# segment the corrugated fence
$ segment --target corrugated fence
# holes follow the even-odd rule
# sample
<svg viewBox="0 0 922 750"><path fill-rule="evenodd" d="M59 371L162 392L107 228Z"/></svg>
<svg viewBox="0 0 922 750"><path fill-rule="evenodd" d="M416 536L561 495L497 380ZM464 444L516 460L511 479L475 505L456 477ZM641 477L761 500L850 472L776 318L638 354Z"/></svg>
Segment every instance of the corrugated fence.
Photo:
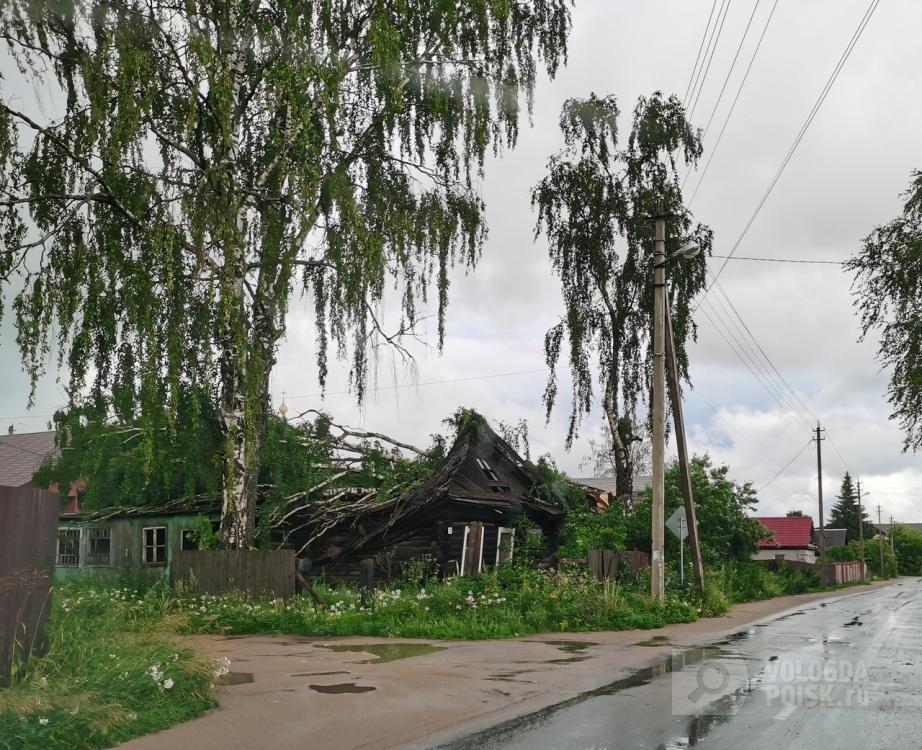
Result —
<svg viewBox="0 0 922 750"><path fill-rule="evenodd" d="M190 589L201 593L222 594L232 591L245 592L252 596L270 595L277 597L286 597L295 594L295 554L293 550L219 550L215 551L175 551L171 564L171 577L174 584L180 583Z"/></svg>
<svg viewBox="0 0 922 750"><path fill-rule="evenodd" d="M9 680L13 658L26 658L33 649L40 649L44 642L44 625L50 610L52 577L56 550L57 522L60 509L59 495L29 487L17 488L0 487L0 685Z"/></svg>

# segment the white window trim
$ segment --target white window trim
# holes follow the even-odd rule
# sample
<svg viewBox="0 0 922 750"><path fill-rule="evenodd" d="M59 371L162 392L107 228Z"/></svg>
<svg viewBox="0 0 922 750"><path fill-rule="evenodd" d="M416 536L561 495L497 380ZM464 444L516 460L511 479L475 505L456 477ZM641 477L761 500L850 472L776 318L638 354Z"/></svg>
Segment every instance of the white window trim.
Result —
<svg viewBox="0 0 922 750"><path fill-rule="evenodd" d="M55 565L63 567L80 567L83 557L83 527L63 526L65 527L58 527L58 532L62 531L77 532L77 563L60 563L60 557L61 553L60 548L60 534L57 535L56 542Z"/></svg>
<svg viewBox="0 0 922 750"><path fill-rule="evenodd" d="M515 535L515 531L513 527L498 527L497 539L496 558L495 565L497 568L500 564L500 559L502 539L504 532L510 536L509 559L511 561L514 549Z"/></svg>
<svg viewBox="0 0 922 750"><path fill-rule="evenodd" d="M467 545L470 528L468 525L465 525L464 530L462 545L462 555L460 567L460 575L464 575L467 549Z"/></svg>
<svg viewBox="0 0 922 750"><path fill-rule="evenodd" d="M142 527L141 544L142 563L146 565L152 565L157 566L162 565L166 565L168 561L168 549L169 547L167 529L165 525ZM149 561L147 558L146 530L163 529L164 533L164 559L162 562L154 561Z"/></svg>

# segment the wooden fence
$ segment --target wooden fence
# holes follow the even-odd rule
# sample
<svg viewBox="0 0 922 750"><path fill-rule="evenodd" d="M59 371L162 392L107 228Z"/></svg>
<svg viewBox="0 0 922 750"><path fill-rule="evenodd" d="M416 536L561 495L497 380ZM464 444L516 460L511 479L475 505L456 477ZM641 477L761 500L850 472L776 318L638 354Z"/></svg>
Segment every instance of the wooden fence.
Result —
<svg viewBox="0 0 922 750"><path fill-rule="evenodd" d="M220 594L236 591L245 592L252 596L271 595L277 597L286 597L295 594L295 575L296 571L295 554L293 550L222 550L218 551L176 551L171 562L171 579L174 584L179 583L199 593Z"/></svg>
<svg viewBox="0 0 922 750"><path fill-rule="evenodd" d="M559 570L562 565L587 565L590 573L597 580L617 579L619 569L627 569L634 571L649 567L650 563L650 557L648 553L638 550L613 551L609 550L589 550L586 558L557 558L555 567Z"/></svg>
<svg viewBox="0 0 922 750"><path fill-rule="evenodd" d="M44 644L44 626L50 609L52 580L56 550L57 522L60 509L60 497L56 494L28 487L18 488L0 487L0 685L8 681L14 658L27 658L32 651L40 649Z"/></svg>
<svg viewBox="0 0 922 750"><path fill-rule="evenodd" d="M773 560L760 561L773 570L778 570L781 565L816 574L820 577L821 585L827 586L858 582L864 580L867 576L867 566L858 561L851 561L827 563L825 568L817 563L809 563L800 561L788 560L779 561Z"/></svg>

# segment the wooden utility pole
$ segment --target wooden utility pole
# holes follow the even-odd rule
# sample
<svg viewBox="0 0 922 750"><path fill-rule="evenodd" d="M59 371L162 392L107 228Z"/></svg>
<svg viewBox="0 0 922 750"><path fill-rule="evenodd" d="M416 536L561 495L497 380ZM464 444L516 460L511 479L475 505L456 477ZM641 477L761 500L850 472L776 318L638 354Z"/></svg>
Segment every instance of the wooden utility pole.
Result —
<svg viewBox="0 0 922 750"><path fill-rule="evenodd" d="M890 541L891 553L895 553L894 540L894 520L892 514L890 517L890 523L888 531L889 531Z"/></svg>
<svg viewBox="0 0 922 750"><path fill-rule="evenodd" d="M822 436L823 429L818 422L815 431L815 439L817 446L818 495L819 529L820 566L821 565L823 585L826 585L826 544L824 528L824 518L823 495L821 443L824 438Z"/></svg>
<svg viewBox="0 0 922 750"><path fill-rule="evenodd" d="M652 464L651 597L654 601L664 601L664 526L665 518L664 493L665 408L665 217L656 217L655 222L654 247L654 290L653 375Z"/></svg>
<svg viewBox="0 0 922 750"><path fill-rule="evenodd" d="M698 527L690 473L690 466L687 448L678 366L675 353L675 344L670 311L668 303L665 307L666 335L665 339L668 364L666 373L673 410L676 443L679 461L679 470L686 513L687 530L695 580L700 591L704 592L704 572L699 540Z"/></svg>
<svg viewBox="0 0 922 750"><path fill-rule="evenodd" d="M877 537L880 559L880 574L883 579L884 575L884 564L883 541L880 537L883 532L880 527L881 525L881 517L882 509L879 503L877 507L878 519L878 532Z"/></svg>
<svg viewBox="0 0 922 750"><path fill-rule="evenodd" d="M857 481L857 493L859 520L859 541L860 557L863 567L863 573L862 580L866 579L866 571L865 550L863 526L863 513L862 498L861 483L860 478Z"/></svg>

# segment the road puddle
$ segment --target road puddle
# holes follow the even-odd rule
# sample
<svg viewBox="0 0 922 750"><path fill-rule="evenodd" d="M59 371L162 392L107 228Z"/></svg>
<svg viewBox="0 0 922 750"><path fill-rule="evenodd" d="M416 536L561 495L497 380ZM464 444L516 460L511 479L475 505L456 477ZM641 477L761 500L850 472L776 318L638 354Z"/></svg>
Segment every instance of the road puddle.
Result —
<svg viewBox="0 0 922 750"><path fill-rule="evenodd" d="M254 677L252 673L242 672L236 672L232 671L214 680L215 684L220 685L231 685L248 684L254 682Z"/></svg>
<svg viewBox="0 0 922 750"><path fill-rule="evenodd" d="M342 644L320 645L320 648L328 649L338 653L366 653L372 655L374 658L358 662L360 664L379 664L434 653L443 650L447 647L427 644L413 643L384 643L382 644Z"/></svg>
<svg viewBox="0 0 922 750"><path fill-rule="evenodd" d="M310 689L322 694L349 694L369 692L377 689L372 686L363 686L352 683L341 683L343 684L325 685L317 685L313 684L309 685Z"/></svg>
<svg viewBox="0 0 922 750"><path fill-rule="evenodd" d="M670 639L666 636L658 635L642 641L632 644L633 646L650 647L668 646L672 645Z"/></svg>

